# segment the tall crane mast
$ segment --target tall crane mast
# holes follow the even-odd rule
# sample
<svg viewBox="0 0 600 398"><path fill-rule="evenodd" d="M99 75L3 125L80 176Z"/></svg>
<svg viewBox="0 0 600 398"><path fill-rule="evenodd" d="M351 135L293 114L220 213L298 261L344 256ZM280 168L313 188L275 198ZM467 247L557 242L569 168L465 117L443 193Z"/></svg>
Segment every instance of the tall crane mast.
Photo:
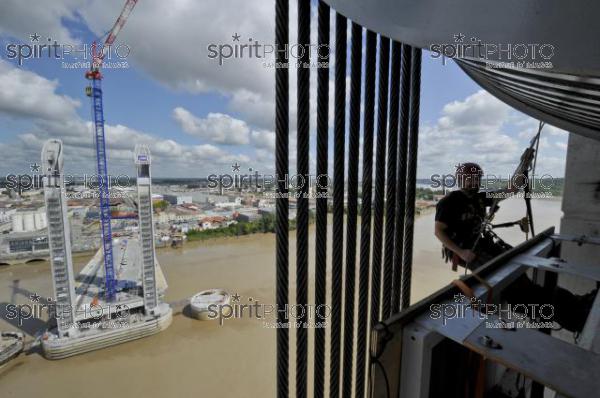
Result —
<svg viewBox="0 0 600 398"><path fill-rule="evenodd" d="M127 0L118 18L110 31L107 35L104 44L98 52L95 42L92 47L92 61L90 70L86 72L85 77L92 82L86 89L86 93L91 99L94 122L94 137L96 149L98 185L100 204L100 219L104 259L105 291L105 300L110 301L114 299L116 294L116 283L113 259L110 202L110 198L108 189L109 183L107 169L106 146L104 128L103 106L101 82L103 77L100 71L104 56L103 49L113 44L118 34L126 22L128 17L136 4L138 0Z"/></svg>

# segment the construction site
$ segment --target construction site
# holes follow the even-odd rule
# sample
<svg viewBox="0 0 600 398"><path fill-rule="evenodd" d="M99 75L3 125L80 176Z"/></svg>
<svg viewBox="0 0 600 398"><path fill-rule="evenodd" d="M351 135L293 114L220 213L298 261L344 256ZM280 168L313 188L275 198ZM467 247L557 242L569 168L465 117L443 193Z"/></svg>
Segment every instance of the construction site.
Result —
<svg viewBox="0 0 600 398"><path fill-rule="evenodd" d="M44 192L52 282L54 288L53 319L57 323L42 336L43 354L50 359L59 359L150 335L162 331L170 325L172 318L172 309L163 299L167 284L155 254L151 180L151 155L148 146L140 145L135 146L133 163L137 170L137 197L134 201L138 216L139 233L114 239L112 234L107 153L107 147L105 137L101 70L104 56L103 48L113 43L138 0L128 0L113 27L106 36L104 43L94 43L91 68L84 76L91 82L86 88L86 95L91 98L98 181L98 193L100 212L101 249L78 275L74 274L71 249L71 237L69 221L67 215L64 165L65 155L62 142L53 138L45 143L41 155L41 166L45 173Z"/></svg>

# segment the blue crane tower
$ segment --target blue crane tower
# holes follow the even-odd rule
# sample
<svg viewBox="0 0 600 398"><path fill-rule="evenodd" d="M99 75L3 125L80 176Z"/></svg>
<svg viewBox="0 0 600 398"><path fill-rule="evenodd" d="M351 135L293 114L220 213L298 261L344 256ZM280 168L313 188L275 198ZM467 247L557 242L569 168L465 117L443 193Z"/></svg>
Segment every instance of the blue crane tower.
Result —
<svg viewBox="0 0 600 398"><path fill-rule="evenodd" d="M95 42L92 47L93 59L90 70L86 72L85 77L91 81L91 85L86 88L86 94L91 98L94 121L94 138L96 150L98 183L100 206L100 219L104 260L105 290L105 301L113 301L116 294L116 284L113 260L110 202L109 189L109 182L107 170L106 144L105 140L103 108L101 81L103 76L100 71L104 57L103 49L112 45L138 0L127 0L119 17L108 34L102 48L97 50Z"/></svg>

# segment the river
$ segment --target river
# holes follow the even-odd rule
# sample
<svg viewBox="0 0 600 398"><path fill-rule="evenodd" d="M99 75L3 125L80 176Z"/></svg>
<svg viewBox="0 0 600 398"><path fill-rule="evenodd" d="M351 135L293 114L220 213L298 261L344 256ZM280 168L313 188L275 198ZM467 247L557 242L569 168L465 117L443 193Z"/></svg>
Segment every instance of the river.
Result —
<svg viewBox="0 0 600 398"><path fill-rule="evenodd" d="M216 321L200 321L187 317L177 308L172 325L164 332L144 339L57 361L45 360L36 349L19 357L0 370L0 397L59 397L83 395L87 397L126 396L132 397L201 396L236 397L262 397L275 395L275 329L265 327L261 321L247 318L227 320L221 327ZM242 237L190 243L179 249L160 249L157 253L169 285L166 299L171 302L180 301L201 290L218 287L240 295L242 303L250 300L274 304L275 269L274 262L275 238L273 234L257 234ZM430 212L417 218L415 225L415 238L412 301L419 300L458 277L440 257L440 245L433 236L434 213ZM0 306L2 314L0 330L16 330L18 326L5 320L7 303L30 304L29 295L35 293L43 297L51 296L50 264L41 262L0 268ZM559 200L534 200L533 205L537 232L560 223L561 212ZM523 200L509 199L503 203L495 222L513 221L524 216L525 209ZM516 244L524 239L524 234L515 226L499 232L509 243ZM40 320L29 320L20 328L31 336L45 325ZM290 232L290 274L294 285L294 262L295 234ZM314 276L314 230L311 229L310 273ZM75 266L78 270L89 260L89 256L75 257ZM293 363L290 369L290 383L293 379ZM289 297L296 297L292 289ZM312 332L308 342L312 346ZM310 364L308 375L313 375ZM294 347L293 334L290 346Z"/></svg>

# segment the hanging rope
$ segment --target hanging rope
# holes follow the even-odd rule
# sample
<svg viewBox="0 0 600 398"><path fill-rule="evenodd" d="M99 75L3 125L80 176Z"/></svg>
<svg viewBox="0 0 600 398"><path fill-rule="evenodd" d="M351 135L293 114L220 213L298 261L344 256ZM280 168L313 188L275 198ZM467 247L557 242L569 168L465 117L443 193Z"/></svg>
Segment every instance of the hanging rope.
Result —
<svg viewBox="0 0 600 398"><path fill-rule="evenodd" d="M278 196L276 200L276 304L279 309L284 308L288 303L289 264L288 255L288 241L289 227L288 215L289 211L287 195L288 191L283 176L289 174L288 156L289 130L289 78L288 67L276 67L276 123L275 128L276 138L276 173L278 177L277 188ZM276 331L277 341L277 397L282 398L288 397L289 393L288 377L289 367L289 329L282 326L287 323L286 311L277 311L277 322L279 326ZM276 21L275 44L277 49L276 60L278 66L288 62L285 49L289 41L288 12L289 5L287 0L276 0Z"/></svg>
<svg viewBox="0 0 600 398"><path fill-rule="evenodd" d="M372 173L374 118L375 94L376 54L376 33L367 30L366 39L365 87L364 106L364 116L362 189L361 222L360 258L357 344L356 387L355 397L364 397L365 385L365 373L367 350L367 330L369 323L368 313L369 291L369 271L371 240Z"/></svg>
<svg viewBox="0 0 600 398"><path fill-rule="evenodd" d="M317 323L325 322L324 306L326 301L327 253L327 183L317 179L317 191L320 196L316 199L315 266L315 302L316 314L315 319ZM328 170L328 124L329 102L329 68L327 63L331 60L327 59L317 59L325 63L317 71L317 161L316 169L318 176L327 176ZM316 327L315 331L314 382L314 398L324 398L325 382L325 327ZM330 7L323 1L319 1L318 12L318 40L319 48L326 48L329 52L330 14Z"/></svg>
<svg viewBox="0 0 600 398"><path fill-rule="evenodd" d="M394 242L393 286L392 303L392 311L400 312L401 285L405 220L406 201L402 199L406 197L406 177L408 153L410 91L411 46L404 44L402 46L400 94L401 92L400 107L399 138L397 162L398 166L396 187L397 191L395 231Z"/></svg>
<svg viewBox="0 0 600 398"><path fill-rule="evenodd" d="M529 170L525 170L525 175L527 179L527 184L525 188L525 196L526 210L527 216L529 223L529 229L531 232L531 236L534 237L535 235L534 223L530 196L531 192L531 182L529 179ZM543 121L539 121L539 125L537 135L533 138L536 140L533 164L531 168L531 177L535 179L535 170L536 168L538 151L540 140L542 130L545 124ZM526 239L528 238L526 233Z"/></svg>
<svg viewBox="0 0 600 398"><path fill-rule="evenodd" d="M393 262L395 241L394 242L395 232L396 190L395 186L397 175L396 169L397 167L398 139L400 74L401 56L401 44L393 40L392 46L391 77L389 111L389 123L388 141L386 194L385 237L383 270L382 313L382 319L387 319L392 313Z"/></svg>
<svg viewBox="0 0 600 398"><path fill-rule="evenodd" d="M404 243L404 251L402 273L402 309L407 308L410 304L411 285L412 273L412 264L413 242L415 207L416 185L416 178L418 147L420 98L421 68L421 58L422 50L418 48L412 47L412 57L410 88L409 145L407 169L406 201Z"/></svg>
<svg viewBox="0 0 600 398"><path fill-rule="evenodd" d="M389 65L389 39L379 35L379 87L377 133L377 139L375 175L374 217L372 271L371 304L371 320L373 325L380 320L381 265L382 258L383 225L384 207L386 142L387 122L388 87Z"/></svg>
<svg viewBox="0 0 600 398"><path fill-rule="evenodd" d="M353 359L354 347L354 315L356 259L357 202L358 198L358 174L359 158L361 87L362 63L362 26L352 22L351 55L351 80L349 129L348 168L348 189L346 248L346 255L344 313L344 340L343 361L344 365L342 381L342 397L350 397L352 393Z"/></svg>
<svg viewBox="0 0 600 398"><path fill-rule="evenodd" d="M336 13L335 89L334 130L334 159L333 218L332 273L332 294L330 364L330 397L339 398L340 372L340 359L342 302L343 240L344 198L344 172L345 130L346 82L347 30L347 21L345 17Z"/></svg>
<svg viewBox="0 0 600 398"><path fill-rule="evenodd" d="M296 302L303 309L295 320L299 326L296 330L296 398L303 398L307 396L308 329L306 326L308 322L307 306L308 302L308 236L309 212L308 193L309 163L309 113L310 103L309 96L310 74L310 60L309 51L303 51L298 61L299 65L297 69L297 174L304 177L305 181L300 188L297 200L296 247L296 283L297 287ZM310 21L311 15L310 0L298 0L298 44L304 48L310 48Z"/></svg>

